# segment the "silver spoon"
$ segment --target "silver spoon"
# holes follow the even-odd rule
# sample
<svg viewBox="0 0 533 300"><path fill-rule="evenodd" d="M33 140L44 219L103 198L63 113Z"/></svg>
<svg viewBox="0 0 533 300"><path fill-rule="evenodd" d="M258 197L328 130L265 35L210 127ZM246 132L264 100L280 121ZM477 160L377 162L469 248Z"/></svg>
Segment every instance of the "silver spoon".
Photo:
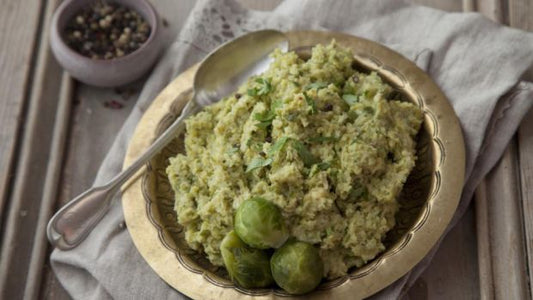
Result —
<svg viewBox="0 0 533 300"><path fill-rule="evenodd" d="M273 30L263 30L250 33L242 36L222 45L207 56L201 63L195 76L193 85L194 93L191 99L182 110L181 114L163 134L128 168L117 175L108 184L91 188L75 198L59 210L50 220L47 227L47 235L50 242L59 249L66 250L74 248L84 240L109 209L113 197L123 184L142 166L169 143L176 136L179 131L184 129L184 120L187 116L199 111L203 107L216 102L236 90L238 86L251 76L265 71L271 62L269 55L275 48L281 48L283 52L288 50L288 39L283 33Z"/></svg>

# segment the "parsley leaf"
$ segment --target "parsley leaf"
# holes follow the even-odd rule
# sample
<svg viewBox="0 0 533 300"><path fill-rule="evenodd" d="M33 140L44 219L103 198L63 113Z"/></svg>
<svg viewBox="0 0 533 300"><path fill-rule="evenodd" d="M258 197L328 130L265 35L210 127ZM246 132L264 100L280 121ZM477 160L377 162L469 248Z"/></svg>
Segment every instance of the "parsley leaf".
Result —
<svg viewBox="0 0 533 300"><path fill-rule="evenodd" d="M330 163L326 162L322 162L322 163L317 164L317 168L321 170L326 170L330 167Z"/></svg>
<svg viewBox="0 0 533 300"><path fill-rule="evenodd" d="M270 157L274 155L274 154L282 149L289 139L288 137L283 137L279 139L274 144L269 150L267 154Z"/></svg>
<svg viewBox="0 0 533 300"><path fill-rule="evenodd" d="M276 100L272 102L271 105L270 111L273 113L275 113L277 109L282 107L283 105L283 101L281 100Z"/></svg>
<svg viewBox="0 0 533 300"><path fill-rule="evenodd" d="M358 185L353 187L352 187L348 195L348 200L353 201L355 201L363 197L363 198L368 196L368 189L363 185Z"/></svg>
<svg viewBox="0 0 533 300"><path fill-rule="evenodd" d="M273 160L270 158L266 158L266 159L259 157L257 157L252 159L245 172L248 173L254 170L267 166L271 164Z"/></svg>
<svg viewBox="0 0 533 300"><path fill-rule="evenodd" d="M328 84L323 82L315 82L310 84L309 84L304 87L304 90L317 89L317 90L320 89L324 88L328 86Z"/></svg>
<svg viewBox="0 0 533 300"><path fill-rule="evenodd" d="M304 144L297 140L292 140L292 145L304 163L305 167L309 167L311 166L317 162L317 160L307 148Z"/></svg>
<svg viewBox="0 0 533 300"><path fill-rule="evenodd" d="M264 111L266 112L259 113L255 113L253 117L256 120L262 122L267 121L271 121L275 118L275 114L271 111Z"/></svg>
<svg viewBox="0 0 533 300"><path fill-rule="evenodd" d="M254 97L252 96L257 96L257 89L253 88L255 89L248 89L247 92L248 95Z"/></svg>
<svg viewBox="0 0 533 300"><path fill-rule="evenodd" d="M350 94L343 94L342 97L345 102L350 105L353 105L354 103L358 102L358 97L356 95Z"/></svg>
<svg viewBox="0 0 533 300"><path fill-rule="evenodd" d="M255 82L258 84L257 87L252 88L247 90L247 94L250 96L259 96L268 94L272 89L272 86L269 80L260 77L255 79Z"/></svg>
<svg viewBox="0 0 533 300"><path fill-rule="evenodd" d="M233 147L226 151L227 154L231 155L236 153L239 152L239 148L235 147Z"/></svg>
<svg viewBox="0 0 533 300"><path fill-rule="evenodd" d="M255 113L253 116L254 120L258 121L260 122L255 125L258 127L264 129L271 125L272 121L275 117L276 116L274 112L272 111L264 111L266 112L259 113Z"/></svg>
<svg viewBox="0 0 533 300"><path fill-rule="evenodd" d="M304 92L303 95L304 93L305 100L308 105L311 109L311 114L315 114L317 111L316 105L315 101Z"/></svg>

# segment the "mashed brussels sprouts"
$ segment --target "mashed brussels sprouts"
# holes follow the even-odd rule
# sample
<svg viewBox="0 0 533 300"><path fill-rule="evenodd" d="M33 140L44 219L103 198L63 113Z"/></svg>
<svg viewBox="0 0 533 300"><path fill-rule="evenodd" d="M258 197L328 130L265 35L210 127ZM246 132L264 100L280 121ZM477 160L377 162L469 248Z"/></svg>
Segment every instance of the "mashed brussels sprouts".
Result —
<svg viewBox="0 0 533 300"><path fill-rule="evenodd" d="M220 248L222 240L234 228L235 212L242 202L257 197L267 200L279 208L291 238L315 246L324 264L323 276L330 279L345 275L349 268L362 266L385 249L382 241L386 234L395 224L395 214L398 209L397 198L407 177L415 163L415 137L422 122L422 113L414 104L391 99L392 89L375 73L362 73L353 69L353 53L333 42L327 46L318 45L313 48L311 58L305 61L292 52L286 53L274 52L275 61L265 73L251 78L234 94L209 107L186 121L185 153L171 158L167 173L175 193L175 207L179 223L184 227L186 240L193 249L204 252L214 265L224 266Z"/></svg>

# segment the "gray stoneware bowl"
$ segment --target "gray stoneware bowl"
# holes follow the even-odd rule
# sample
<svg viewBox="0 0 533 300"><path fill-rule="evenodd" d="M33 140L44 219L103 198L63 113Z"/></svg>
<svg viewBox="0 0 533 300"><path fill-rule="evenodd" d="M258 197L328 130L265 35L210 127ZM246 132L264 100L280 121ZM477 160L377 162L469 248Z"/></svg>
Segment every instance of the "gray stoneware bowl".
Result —
<svg viewBox="0 0 533 300"><path fill-rule="evenodd" d="M116 0L110 1L133 9L139 13L151 26L151 32L146 42L142 44L140 48L122 57L108 60L100 59L93 59L84 56L71 49L65 42L63 36L67 22L73 17L82 9L96 0L66 0L59 6L54 14L51 25L50 42L52 50L56 58L63 68L72 76L80 81L90 85L105 87L110 87L123 85L137 79L147 72L153 65L158 57L161 47L160 20L157 13L150 3L146 0Z"/></svg>

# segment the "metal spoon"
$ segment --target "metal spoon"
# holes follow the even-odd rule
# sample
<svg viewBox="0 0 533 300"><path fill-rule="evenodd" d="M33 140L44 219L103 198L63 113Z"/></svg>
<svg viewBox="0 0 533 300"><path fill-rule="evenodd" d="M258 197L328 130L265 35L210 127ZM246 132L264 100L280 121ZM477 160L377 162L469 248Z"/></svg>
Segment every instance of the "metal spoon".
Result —
<svg viewBox="0 0 533 300"><path fill-rule="evenodd" d="M50 220L47 227L47 235L50 242L55 246L63 250L69 250L80 244L88 235L109 209L113 197L120 187L141 167L151 158L167 145L184 127L184 119L189 115L198 111L203 107L218 101L232 92L250 76L265 71L271 62L269 55L275 48L281 48L283 52L288 50L288 39L282 32L271 30L264 30L249 33L224 44L212 52L202 61L194 78L194 93L192 98L183 109L180 116L172 124L132 165L117 175L107 184L89 189L71 201L57 212Z"/></svg>

